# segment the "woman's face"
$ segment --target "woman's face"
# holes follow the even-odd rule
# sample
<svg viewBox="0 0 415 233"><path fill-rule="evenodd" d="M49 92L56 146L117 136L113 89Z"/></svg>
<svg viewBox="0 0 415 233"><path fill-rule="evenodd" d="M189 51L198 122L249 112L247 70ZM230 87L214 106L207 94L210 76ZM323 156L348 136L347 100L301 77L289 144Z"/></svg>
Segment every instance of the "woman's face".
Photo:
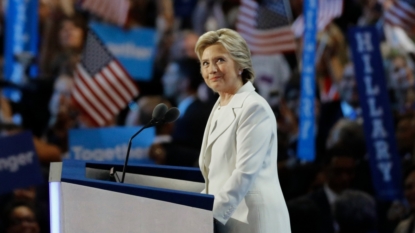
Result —
<svg viewBox="0 0 415 233"><path fill-rule="evenodd" d="M404 193L407 200L412 210L415 210L415 173L414 171L405 179L404 184Z"/></svg>
<svg viewBox="0 0 415 233"><path fill-rule="evenodd" d="M66 20L62 22L61 28L59 34L61 46L64 48L75 49L79 49L82 47L83 43L83 39L84 35L83 34L83 30L75 25L72 21L68 20Z"/></svg>
<svg viewBox="0 0 415 233"><path fill-rule="evenodd" d="M231 57L229 53L223 45L218 43L210 46L205 49L201 57L201 67L202 75L207 85L216 92L220 93L229 93L234 94L243 84L241 76L238 74L243 71L237 65Z"/></svg>
<svg viewBox="0 0 415 233"><path fill-rule="evenodd" d="M24 206L17 206L13 211L10 217L10 225L7 230L6 232L9 233L36 233L40 232L39 226L35 218L34 214L28 207Z"/></svg>

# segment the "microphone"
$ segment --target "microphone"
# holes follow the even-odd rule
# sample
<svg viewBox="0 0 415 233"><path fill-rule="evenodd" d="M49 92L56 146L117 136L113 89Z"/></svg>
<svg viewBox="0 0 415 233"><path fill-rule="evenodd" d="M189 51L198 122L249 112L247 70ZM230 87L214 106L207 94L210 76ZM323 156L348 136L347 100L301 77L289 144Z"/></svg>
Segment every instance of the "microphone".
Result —
<svg viewBox="0 0 415 233"><path fill-rule="evenodd" d="M168 123L176 121L180 115L180 112L178 108L174 107L173 107L169 109L166 113L164 117L164 122L162 123Z"/></svg>
<svg viewBox="0 0 415 233"><path fill-rule="evenodd" d="M158 119L156 120L163 118L167 111L167 106L165 104L161 103L159 104L155 107L153 111L152 116L153 119Z"/></svg>
<svg viewBox="0 0 415 233"><path fill-rule="evenodd" d="M130 138L128 146L126 158L124 163L121 181L121 183L124 183L124 181L126 169L128 162L131 145L133 139L143 130L150 127L167 123L173 122L179 118L180 112L177 108L173 107L168 110L166 109L168 109L166 105L162 103L159 103L154 109L152 115L152 119L136 133Z"/></svg>

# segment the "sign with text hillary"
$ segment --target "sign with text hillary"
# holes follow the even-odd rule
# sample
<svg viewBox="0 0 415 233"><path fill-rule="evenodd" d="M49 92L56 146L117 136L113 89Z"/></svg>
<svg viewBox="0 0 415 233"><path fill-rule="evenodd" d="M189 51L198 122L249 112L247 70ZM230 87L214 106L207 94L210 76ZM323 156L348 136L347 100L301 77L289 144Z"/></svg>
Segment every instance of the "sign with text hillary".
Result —
<svg viewBox="0 0 415 233"><path fill-rule="evenodd" d="M70 147L69 159L93 161L120 162L124 162L126 156L129 140L133 134L137 132L142 127L112 127L108 128L84 129L78 129L70 130L69 135L69 149ZM130 151L129 163L140 162L140 163L148 159L148 152L149 148L153 142L155 136L155 132L154 128L148 128L143 131L133 139Z"/></svg>
<svg viewBox="0 0 415 233"><path fill-rule="evenodd" d="M376 28L372 27L363 27L359 28L352 28L349 32L348 37L351 48L358 87L359 97L363 115L365 136L367 148L370 156L370 164L372 172L372 178L378 198L384 200L393 200L401 197L401 172L400 159L397 150L391 112L386 85L386 81L383 70L382 58L379 47L379 40Z"/></svg>
<svg viewBox="0 0 415 233"><path fill-rule="evenodd" d="M125 68L132 78L141 81L147 81L151 80L155 55L156 41L156 30L149 28L134 28L126 30L116 26L112 25L94 22L89 25L105 44L109 50L119 61Z"/></svg>
<svg viewBox="0 0 415 233"><path fill-rule="evenodd" d="M7 6L4 19L5 19L5 32L2 33L5 37L4 50L4 65L3 74L5 79L17 83L21 83L25 73L23 65L17 61L17 56L20 56L21 60L30 60L23 58L27 55L36 57L38 50L38 4L39 0L12 0L7 2L6 6ZM5 95L11 98L18 98L18 92L6 90ZM33 65L30 74L33 76L37 75Z"/></svg>
<svg viewBox="0 0 415 233"><path fill-rule="evenodd" d="M34 147L32 134L29 132L24 132L16 135L4 137L0 137L0 194L10 192L15 189L20 188L25 188L33 185L37 185L43 182L39 161Z"/></svg>
<svg viewBox="0 0 415 233"><path fill-rule="evenodd" d="M305 20L306 19L303 50L302 57L303 64L301 76L301 89L299 122L300 128L298 143L298 158L305 161L315 161L315 118L314 114L315 84L315 52L317 40L317 24L318 4L317 0L304 1Z"/></svg>

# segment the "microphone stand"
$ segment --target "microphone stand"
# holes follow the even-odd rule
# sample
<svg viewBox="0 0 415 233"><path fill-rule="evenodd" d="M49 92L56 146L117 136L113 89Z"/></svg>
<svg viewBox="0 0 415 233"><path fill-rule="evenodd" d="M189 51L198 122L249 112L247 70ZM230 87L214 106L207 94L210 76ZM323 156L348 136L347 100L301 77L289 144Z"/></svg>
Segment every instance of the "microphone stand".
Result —
<svg viewBox="0 0 415 233"><path fill-rule="evenodd" d="M123 169L122 174L121 183L124 183L124 181L126 170L127 165L129 157L131 145L132 144L132 140L142 131L147 128L158 124L162 122L163 121L162 119L156 120L157 119L152 119L151 121L144 126L136 133L130 138L128 146L127 153Z"/></svg>

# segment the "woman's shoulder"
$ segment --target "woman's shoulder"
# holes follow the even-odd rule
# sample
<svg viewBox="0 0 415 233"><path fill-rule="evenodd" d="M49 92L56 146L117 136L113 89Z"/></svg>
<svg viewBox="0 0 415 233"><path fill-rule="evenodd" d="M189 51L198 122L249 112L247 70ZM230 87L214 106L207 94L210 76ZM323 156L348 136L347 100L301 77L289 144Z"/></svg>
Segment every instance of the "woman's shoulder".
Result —
<svg viewBox="0 0 415 233"><path fill-rule="evenodd" d="M256 92L254 91L250 93L249 93L244 102L244 106L249 106L256 105L261 106L265 108L270 107L267 101L260 95Z"/></svg>
<svg viewBox="0 0 415 233"><path fill-rule="evenodd" d="M246 98L242 106L242 111L249 114L250 113L255 112L257 116L258 114L260 115L264 114L268 116L273 115L274 115L272 110L270 106L266 100L256 92L251 92Z"/></svg>

